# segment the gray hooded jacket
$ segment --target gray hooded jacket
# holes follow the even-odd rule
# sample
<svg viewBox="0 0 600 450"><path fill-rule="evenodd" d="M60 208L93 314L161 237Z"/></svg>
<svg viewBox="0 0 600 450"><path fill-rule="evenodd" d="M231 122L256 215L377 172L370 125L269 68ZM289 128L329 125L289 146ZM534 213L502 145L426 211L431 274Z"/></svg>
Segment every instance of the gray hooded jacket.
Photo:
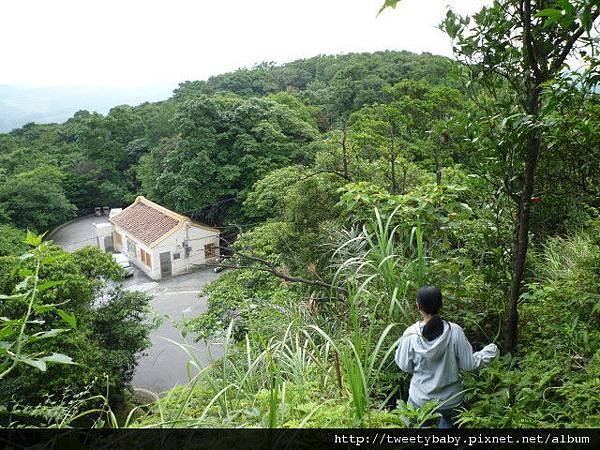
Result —
<svg viewBox="0 0 600 450"><path fill-rule="evenodd" d="M400 369L413 375L410 384L409 397L419 407L431 400L438 400L441 404L440 409L449 409L457 406L463 401L460 370L474 370L489 362L499 353L496 344L489 344L480 351L473 353L472 347L460 326L454 323L443 321L444 327L442 334L432 341L427 341L422 335L422 325L418 322L407 328L396 351L395 360Z"/></svg>

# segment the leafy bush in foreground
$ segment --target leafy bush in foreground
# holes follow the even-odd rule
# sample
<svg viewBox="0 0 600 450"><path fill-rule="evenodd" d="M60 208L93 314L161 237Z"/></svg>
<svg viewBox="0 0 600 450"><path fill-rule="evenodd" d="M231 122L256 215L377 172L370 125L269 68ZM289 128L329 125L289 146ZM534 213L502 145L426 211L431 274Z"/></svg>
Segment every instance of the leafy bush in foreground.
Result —
<svg viewBox="0 0 600 450"><path fill-rule="evenodd" d="M600 399L597 394L600 389L600 243L598 237L600 229L597 223L589 233L579 233L567 238L550 239L534 259L534 278L521 298L522 332L520 349L516 358L505 358L483 371L481 375L468 376L467 386L471 388L468 410L462 416L462 424L477 427L600 427Z"/></svg>
<svg viewBox="0 0 600 450"><path fill-rule="evenodd" d="M57 397L68 391L74 394L92 387L91 394L105 394L108 388L111 400L120 400L132 377L137 355L149 346L148 334L152 325L146 319L149 297L144 293L123 291L118 288L108 288L107 281L120 279L123 270L113 261L111 255L92 248L85 248L69 254L46 242L22 257L0 257L0 291L4 296L0 306L0 316L10 318L1 331L8 348L3 343L1 357L13 352L11 339L16 340L19 351L9 374L3 378L0 401L8 415L16 405L19 410ZM15 330L20 316L26 318L27 328L25 334L27 346L4 331ZM48 362L68 362L73 364L45 364ZM37 292L33 300L28 294Z"/></svg>

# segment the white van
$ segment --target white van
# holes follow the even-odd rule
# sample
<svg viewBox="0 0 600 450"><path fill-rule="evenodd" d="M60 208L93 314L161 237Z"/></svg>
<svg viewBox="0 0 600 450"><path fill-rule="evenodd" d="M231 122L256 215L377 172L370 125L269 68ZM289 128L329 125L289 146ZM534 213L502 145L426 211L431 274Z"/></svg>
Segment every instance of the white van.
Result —
<svg viewBox="0 0 600 450"><path fill-rule="evenodd" d="M127 277L133 276L134 272L133 268L131 265L129 258L125 255L121 253L116 253L112 255L115 262L119 265L125 270L126 276Z"/></svg>

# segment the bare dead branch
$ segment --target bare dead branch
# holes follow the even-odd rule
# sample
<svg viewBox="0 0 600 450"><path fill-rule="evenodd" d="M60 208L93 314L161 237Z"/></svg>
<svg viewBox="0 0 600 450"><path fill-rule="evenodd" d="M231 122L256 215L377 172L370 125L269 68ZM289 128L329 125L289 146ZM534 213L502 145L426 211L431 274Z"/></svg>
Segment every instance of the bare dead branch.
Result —
<svg viewBox="0 0 600 450"><path fill-rule="evenodd" d="M263 260L268 266L249 265L231 264L217 263L219 264L206 264L212 266L235 269L247 269L268 272L285 281L293 283L299 283L307 285L314 286L335 290L344 294L347 294L347 289L340 286L336 286L319 280L312 280L300 277L292 276L286 274L276 269L272 268L272 264ZM251 258L255 260L257 259Z"/></svg>
<svg viewBox="0 0 600 450"><path fill-rule="evenodd" d="M352 182L353 181L351 177L347 176L343 173L333 170L319 169L321 170L312 171L308 174L302 177L295 181L295 182L299 182L321 174L329 174L337 176L343 179L348 182Z"/></svg>
<svg viewBox="0 0 600 450"><path fill-rule="evenodd" d="M227 260L236 256L256 263L259 265L245 264L226 264L222 263L206 264L210 266L237 269L248 269L261 271L270 273L283 280L292 283L298 283L334 290L343 294L347 294L347 289L341 286L334 285L321 280L309 279L301 277L289 275L283 272L272 262L255 254L249 246L245 248L252 253L241 251L229 246L225 249L231 254L221 257ZM242 228L239 224L233 223L228 224L238 230L240 236L243 232Z"/></svg>

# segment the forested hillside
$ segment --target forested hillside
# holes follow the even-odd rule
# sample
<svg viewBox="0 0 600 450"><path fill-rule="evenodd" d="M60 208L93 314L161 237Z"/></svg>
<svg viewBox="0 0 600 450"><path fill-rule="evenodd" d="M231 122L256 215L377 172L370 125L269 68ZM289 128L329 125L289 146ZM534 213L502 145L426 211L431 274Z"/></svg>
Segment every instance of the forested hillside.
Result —
<svg viewBox="0 0 600 450"><path fill-rule="evenodd" d="M121 206L127 204L141 191L170 207L187 210L192 217L215 223L223 220L222 213L233 205L238 207L245 193L260 176L291 162L306 162L313 159L320 141L320 133L336 129L363 105L380 101L384 95L383 89L404 79L427 80L434 84L448 82L452 66L446 58L402 52L383 52L370 55L323 56L279 66L266 64L211 78L207 82L184 82L169 100L132 107L116 106L106 116L81 110L62 125L29 125L0 136L0 152L3 180L0 201L4 216L19 227L43 231L76 215L88 212L98 205ZM208 156L213 167L203 166L203 174L185 174L183 168L170 169L176 158L185 158L188 171L203 158ZM203 138L213 140L205 156L197 152ZM200 123L211 129L217 127L212 135L198 136ZM242 175L239 168L247 163L257 167ZM223 177L217 184L213 176ZM184 155L184 148L194 155Z"/></svg>
<svg viewBox="0 0 600 450"><path fill-rule="evenodd" d="M16 321L2 330L2 382L17 386L40 366L34 362L55 352L88 361L91 356L70 340L83 335L97 366L86 363L86 380L77 377L79 366L52 365L52 382L28 383L26 392L0 396L3 406L32 422L66 424L96 401L74 403L73 396L40 403L59 381L84 398L103 390L102 419L127 388L136 352L144 348L147 330L130 328L135 318L119 315L128 339L96 338L97 329L110 329L91 314L95 284L120 274L109 262L87 274L104 255L90 250L68 256L29 237L34 252L20 261L16 256L29 248L22 242L26 229L39 233L99 206L124 207L140 194L174 210L223 229L224 275L207 288L209 310L184 325L188 331L226 343L223 359L156 403L136 409L127 426L401 427L420 424L432 417L435 403L416 410L406 403L409 377L397 368L392 357L405 328L417 320L416 290L426 284L439 286L444 295L443 317L461 325L475 348L496 341L502 355L480 372L465 374L466 399L458 423L470 427L600 427L600 307L600 97L596 92L599 64L593 52L584 54L585 70L569 71L565 58L600 12L588 2L576 2L591 22L582 22L569 10L555 21L543 14L531 18L532 38L548 54L528 54L519 41L506 41L501 30L515 28L509 13L514 2L506 1L475 18L479 29L468 29L463 18L450 13L442 26L455 43L458 61L434 55L392 51L317 57L278 66L268 63L199 81L183 82L169 100L137 106L115 106L106 116L80 111L62 125L30 125L0 136L0 279L3 293L12 297L0 305L0 315ZM18 325L44 333L51 322L26 325L31 315L68 323L60 338L32 342L25 365L10 343ZM83 386L107 367L98 362L107 347L122 352L110 362L123 373L92 389ZM127 300L141 316L147 297ZM83 300L61 305L75 288Z"/></svg>

